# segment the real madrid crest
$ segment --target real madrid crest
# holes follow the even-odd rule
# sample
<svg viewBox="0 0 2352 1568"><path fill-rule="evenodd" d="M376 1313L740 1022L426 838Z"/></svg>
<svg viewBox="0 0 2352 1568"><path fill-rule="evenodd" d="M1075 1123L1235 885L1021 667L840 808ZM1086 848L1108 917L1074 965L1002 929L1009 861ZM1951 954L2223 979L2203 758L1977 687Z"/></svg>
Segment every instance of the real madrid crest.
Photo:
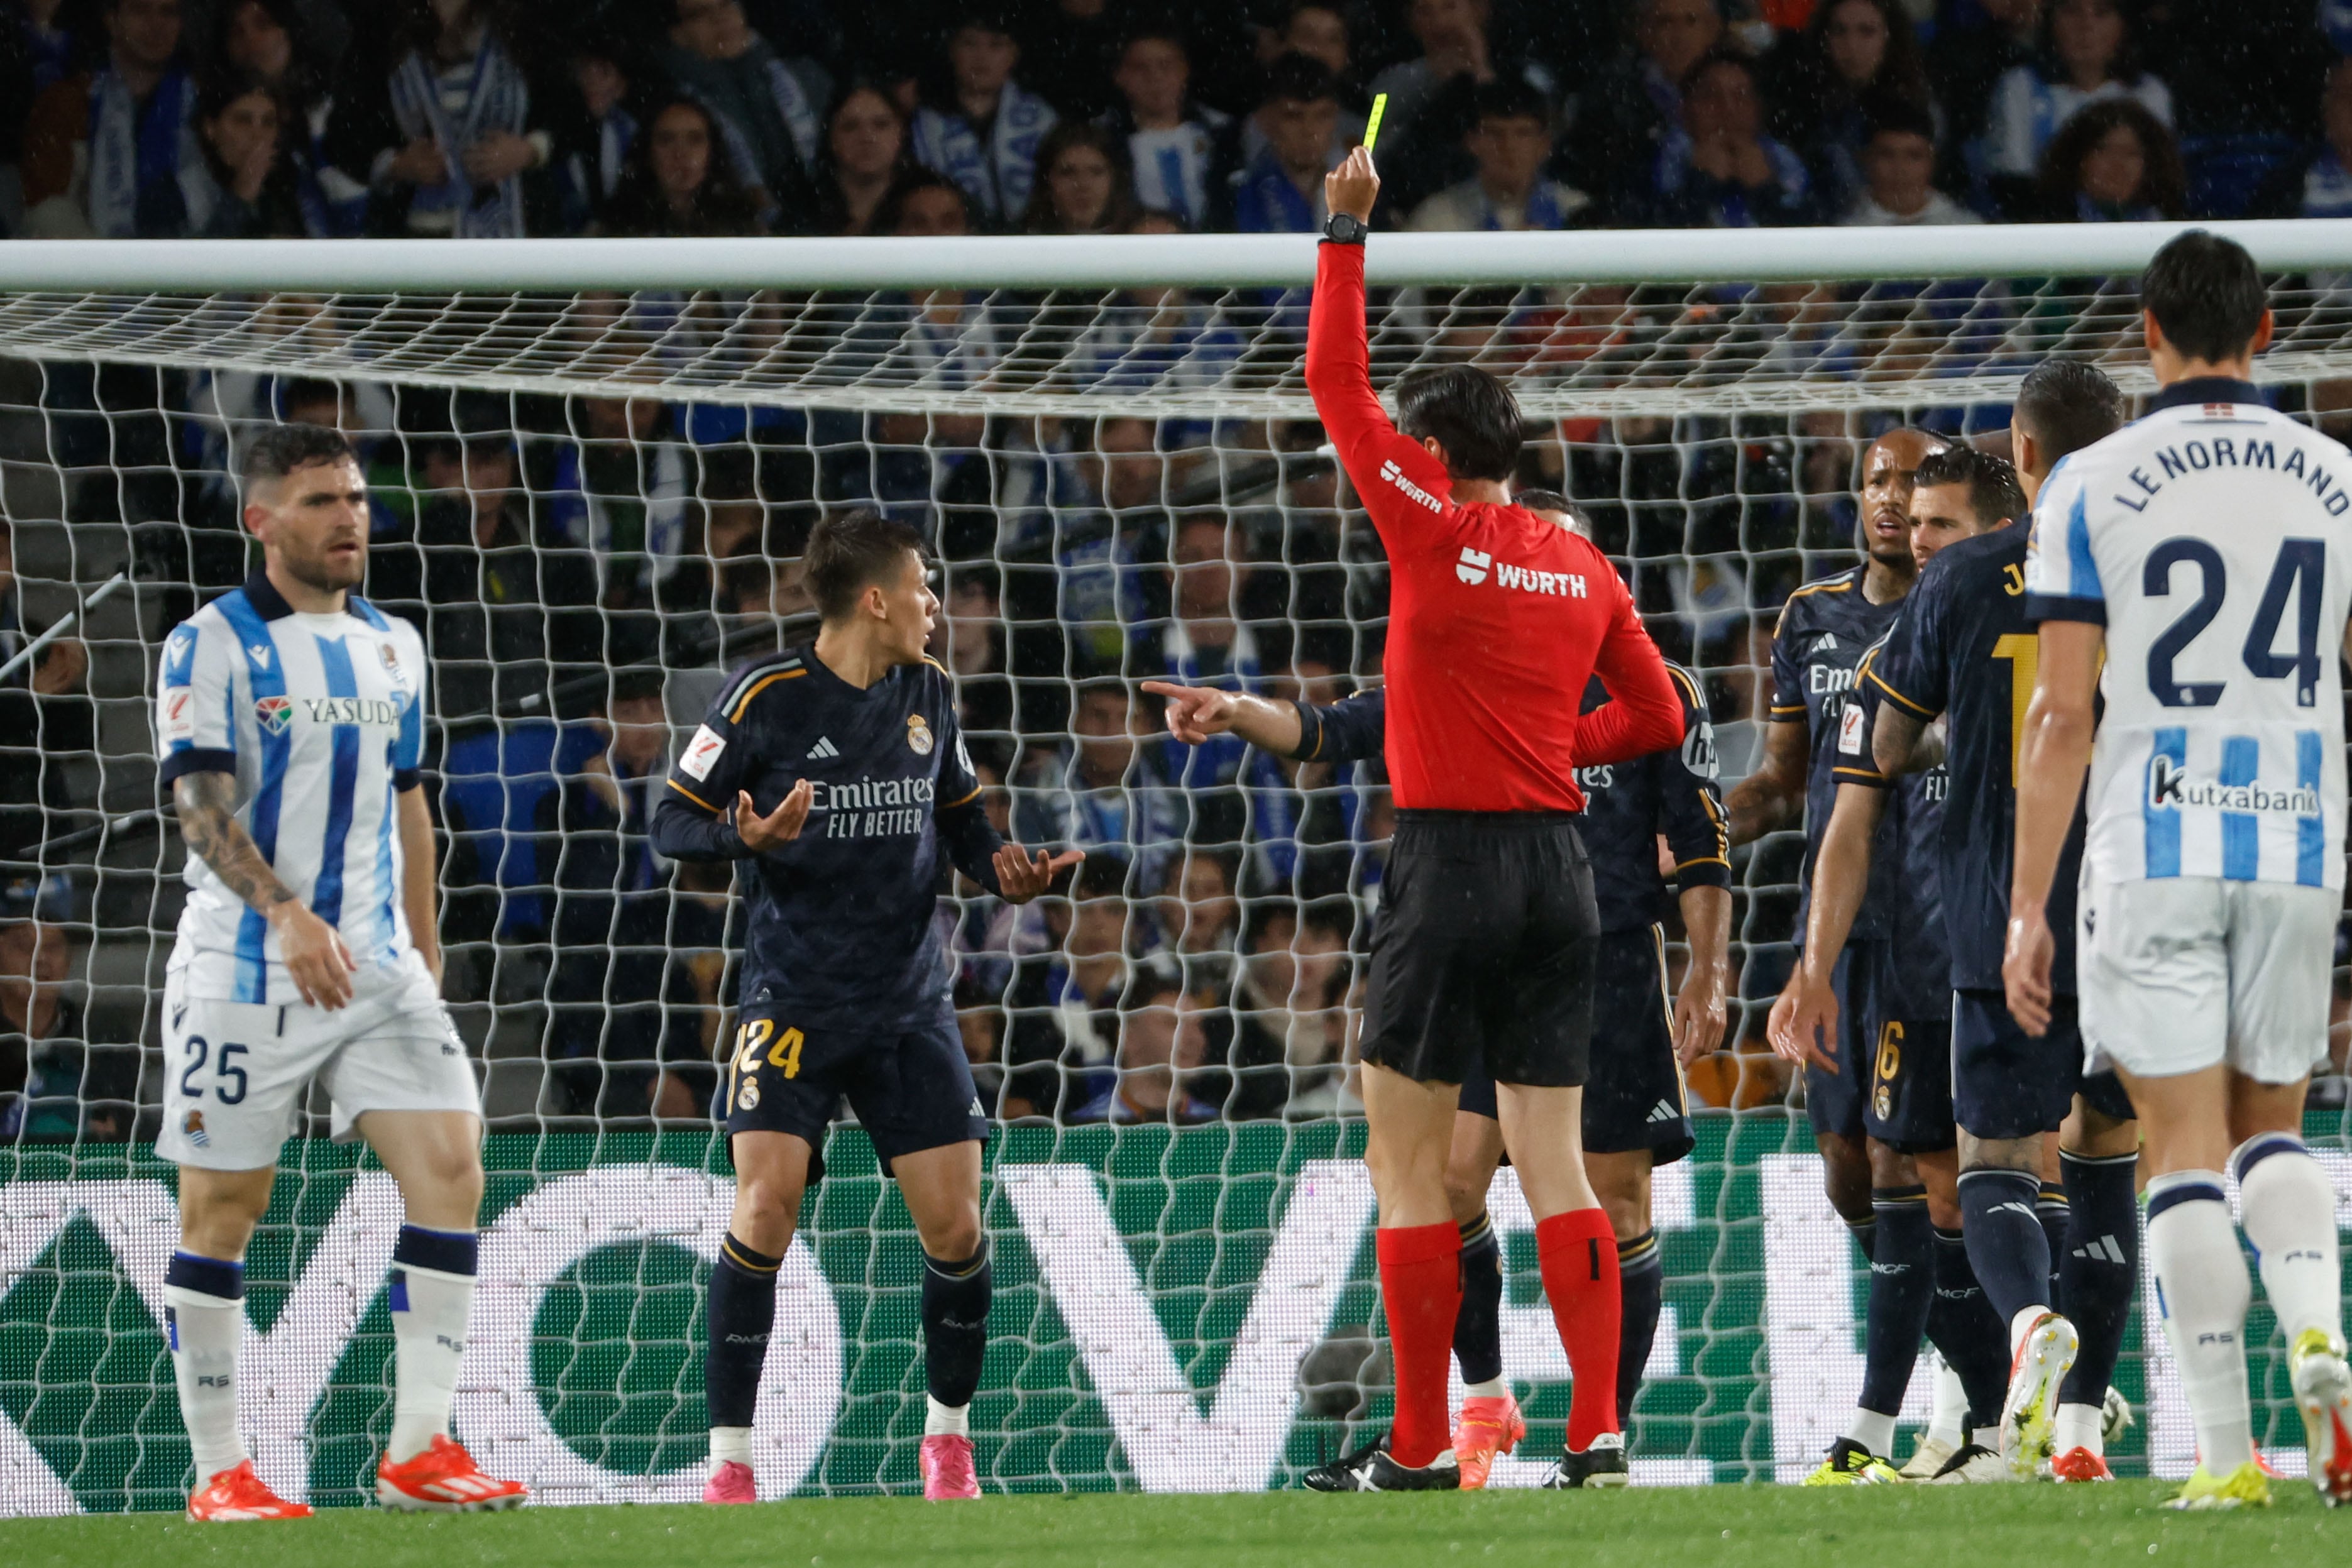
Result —
<svg viewBox="0 0 2352 1568"><path fill-rule="evenodd" d="M908 719L908 741L912 750L919 756L929 756L935 744L933 735L922 715L912 715Z"/></svg>

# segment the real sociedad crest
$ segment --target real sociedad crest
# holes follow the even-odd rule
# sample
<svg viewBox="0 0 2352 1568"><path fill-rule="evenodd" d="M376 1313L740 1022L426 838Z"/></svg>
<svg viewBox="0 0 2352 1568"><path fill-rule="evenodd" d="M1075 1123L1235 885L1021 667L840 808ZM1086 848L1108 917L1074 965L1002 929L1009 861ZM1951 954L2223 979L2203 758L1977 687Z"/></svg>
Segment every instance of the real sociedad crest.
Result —
<svg viewBox="0 0 2352 1568"><path fill-rule="evenodd" d="M282 695L273 695L257 699L255 706L257 722L262 730L273 736L284 735L290 726L293 711L290 699Z"/></svg>

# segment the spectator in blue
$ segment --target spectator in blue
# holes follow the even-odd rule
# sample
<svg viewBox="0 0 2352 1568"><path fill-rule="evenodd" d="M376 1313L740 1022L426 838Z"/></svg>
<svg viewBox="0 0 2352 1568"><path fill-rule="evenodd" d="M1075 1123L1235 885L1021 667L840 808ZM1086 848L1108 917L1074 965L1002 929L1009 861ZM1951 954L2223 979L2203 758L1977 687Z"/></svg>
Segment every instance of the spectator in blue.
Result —
<svg viewBox="0 0 2352 1568"><path fill-rule="evenodd" d="M1139 206L1172 215L1184 229L1200 230L1207 225L1221 141L1230 124L1226 116L1191 99L1191 61L1184 38L1171 28L1145 27L1131 34L1121 47L1113 78L1122 101L1104 117L1104 125L1122 139L1134 193Z"/></svg>
<svg viewBox="0 0 2352 1568"><path fill-rule="evenodd" d="M1232 178L1233 227L1244 233L1313 233L1318 231L1326 215L1323 179L1346 153L1339 140L1341 113L1337 79L1324 64L1298 53L1282 55L1267 69L1264 99L1256 120L1266 139L1263 150Z"/></svg>
<svg viewBox="0 0 2352 1568"><path fill-rule="evenodd" d="M393 68L368 93L347 105L338 102L327 138L338 170L372 191L369 226L379 233L425 237L519 237L529 232L525 178L550 164L552 137L538 124L527 72L487 0L410 0L391 56Z"/></svg>
<svg viewBox="0 0 2352 1568"><path fill-rule="evenodd" d="M1133 659L1134 667L1159 678L1190 685L1210 685L1240 692L1258 693L1265 675L1264 660L1255 635L1238 610L1246 569L1237 558L1241 543L1238 533L1222 513L1189 516L1179 524L1170 550L1173 577L1166 622L1147 632ZM1189 790L1231 784L1239 774L1250 747L1226 734L1186 750L1179 782Z"/></svg>
<svg viewBox="0 0 2352 1568"><path fill-rule="evenodd" d="M2186 214L2186 181L2179 152L2169 130L2140 104L2129 99L2111 99L2089 105L2074 115L2044 151L2039 184L2044 218L2053 222L2137 222L2180 218Z"/></svg>
<svg viewBox="0 0 2352 1568"><path fill-rule="evenodd" d="M278 100L282 119L278 136L282 152L303 191L305 204L314 209L306 217L306 231L315 235L350 236L360 233L365 219L367 188L330 167L324 140L334 108L326 66L314 50L314 37L293 0L236 0L220 11L216 42L209 76L248 78L268 89Z"/></svg>
<svg viewBox="0 0 2352 1568"><path fill-rule="evenodd" d="M1571 139L1572 161L1565 177L1602 202L1606 215L1616 221L1639 221L1647 213L1652 193L1650 184L1662 142L1680 125L1683 83L1692 68L1722 40L1725 26L1716 0L1639 0L1634 11L1633 50L1597 74L1582 96Z"/></svg>
<svg viewBox="0 0 2352 1568"><path fill-rule="evenodd" d="M717 115L702 99L677 96L652 110L609 203L600 227L620 235L695 237L753 235L762 232L761 195L740 177Z"/></svg>
<svg viewBox="0 0 2352 1568"><path fill-rule="evenodd" d="M595 223L618 188L642 127L639 118L630 106L635 88L627 63L629 49L617 37L591 33L572 50L569 69L573 99L572 112L558 148L558 168L564 233L584 233Z"/></svg>
<svg viewBox="0 0 2352 1568"><path fill-rule="evenodd" d="M2121 0L2055 0L2043 19L2042 53L2033 64L2011 68L1996 84L1985 130L1981 159L2002 206L2032 204L2024 187L2036 178L2044 152L2068 121L2089 103L2129 98L2168 128L2174 120L2172 95L2165 80L2142 68Z"/></svg>
<svg viewBox="0 0 2352 1568"><path fill-rule="evenodd" d="M814 223L817 188L813 172L819 159L824 113L832 95L832 78L821 65L803 55L787 56L748 24L740 0L670 0L671 26L662 63L679 89L706 104L719 121L745 183L754 188L759 212L781 232L803 232Z"/></svg>
<svg viewBox="0 0 2352 1568"><path fill-rule="evenodd" d="M1387 95L1381 142L1383 182L1395 202L1406 207L1469 172L1464 141L1476 112L1476 89L1491 83L1510 82L1536 94L1544 102L1547 128L1558 86L1550 73L1524 52L1497 47L1489 0L1409 0L1403 19L1421 53L1379 72L1370 86L1373 96Z"/></svg>
<svg viewBox="0 0 2352 1568"><path fill-rule="evenodd" d="M1418 231L1480 231L1556 230L1582 225L1592 205L1587 196L1546 173L1553 149L1549 102L1536 89L1521 82L1499 78L1476 89L1475 122L1465 141L1477 169L1475 176L1433 193L1412 210L1408 226Z"/></svg>
<svg viewBox="0 0 2352 1568"><path fill-rule="evenodd" d="M1036 176L1028 203L1019 217L1022 232L1043 236L1122 232L1135 220L1135 204L1121 149L1113 132L1098 126L1075 120L1057 123L1040 141L1036 160ZM1096 296L1089 294L1081 319L1091 319Z"/></svg>
<svg viewBox="0 0 2352 1568"><path fill-rule="evenodd" d="M1058 754L1050 754L1032 782L1016 790L1013 821L1020 841L1115 853L1138 870L1140 887L1158 884L1164 861L1181 847L1188 819L1186 803L1160 767L1161 745L1123 681L1101 679L1080 684L1070 722L1071 740Z"/></svg>
<svg viewBox="0 0 2352 1568"><path fill-rule="evenodd" d="M2327 71L2319 104L2320 140L2305 159L2283 166L2265 183L2250 209L2250 217L2352 218L2352 57L2336 61ZM2352 0L2343 0L2343 9L2352 14Z"/></svg>
<svg viewBox="0 0 2352 1568"><path fill-rule="evenodd" d="M1201 1002L1188 994L1175 970L1159 964L1139 965L1121 998L1118 1010L1116 1068L1089 1099L1067 1112L1065 1120L1075 1124L1199 1124L1217 1119L1219 1108L1192 1097L1187 1083L1200 1070L1207 1052Z"/></svg>
<svg viewBox="0 0 2352 1568"><path fill-rule="evenodd" d="M183 26L180 0L107 0L101 11L109 45L102 65L57 80L34 100L26 124L22 170L26 233L39 236L184 237L191 232L188 187L204 178L204 154L196 129L196 83L182 55Z"/></svg>
<svg viewBox="0 0 2352 1568"><path fill-rule="evenodd" d="M94 1046L88 1039L84 1009L71 985L72 945L68 928L37 906L51 900L28 896L30 891L13 885L0 900L0 1145L17 1142L126 1141L131 1136L138 1100L138 1047Z"/></svg>
<svg viewBox="0 0 2352 1568"><path fill-rule="evenodd" d="M1863 186L1839 221L1847 226L1896 226L1981 224L1982 217L1934 184L1937 159L1934 124L1927 115L1906 101L1895 99L1873 105L1871 128L1860 156Z"/></svg>
<svg viewBox="0 0 2352 1568"><path fill-rule="evenodd" d="M1049 895L1033 904L1042 925L1046 949L1019 959L1007 991L1008 1021L1003 1046L1004 1074L999 1113L1006 1120L1040 1116L1060 1118L1094 1101L1112 1086L1119 1038L1119 1007L1136 973L1130 904L1124 895L1132 862L1114 849L1091 852L1074 874L1067 898Z"/></svg>
<svg viewBox="0 0 2352 1568"><path fill-rule="evenodd" d="M913 172L907 116L890 94L871 82L856 82L839 95L826 119L824 144L819 165L816 231L834 237L874 234L894 188Z"/></svg>
<svg viewBox="0 0 2352 1568"><path fill-rule="evenodd" d="M1220 308L1177 285L1155 285L1123 289L1095 313L1070 356L1077 390L1112 395L1150 392L1210 392L1217 390L1244 348L1243 334L1226 321ZM1160 421L1160 439L1171 451L1208 445L1216 422L1205 417L1171 417ZM1141 235L1174 235L1185 232L1185 225L1171 214L1147 209L1136 217L1126 232Z"/></svg>
<svg viewBox="0 0 2352 1568"><path fill-rule="evenodd" d="M1720 47L1703 57L1683 78L1682 125L1664 138L1658 150L1649 217L1653 225L1673 227L1756 227L1802 224L1811 217L1811 186L1805 165L1794 152L1764 132L1762 103L1754 64L1744 55Z"/></svg>
<svg viewBox="0 0 2352 1568"><path fill-rule="evenodd" d="M1864 187L1863 153L1876 106L1896 101L1933 120L1937 110L1910 16L1896 0L1829 0L1816 8L1804 31L1785 40L1764 63L1771 133L1808 160L1821 213L1840 215L1853 208Z"/></svg>
<svg viewBox="0 0 2352 1568"><path fill-rule="evenodd" d="M328 207L314 181L289 157L283 140L288 131L284 102L264 84L248 78L219 78L207 84L199 100L198 123L205 155L203 179L188 182L191 228L197 236L208 238L326 237L332 232Z"/></svg>
<svg viewBox="0 0 2352 1568"><path fill-rule="evenodd" d="M916 110L912 122L913 154L919 162L952 181L965 193L989 226L1010 227L1028 204L1036 176L1039 144L1059 118L1051 105L1013 79L1021 51L1008 25L994 13L983 10L967 15L950 36L947 52L948 78Z"/></svg>

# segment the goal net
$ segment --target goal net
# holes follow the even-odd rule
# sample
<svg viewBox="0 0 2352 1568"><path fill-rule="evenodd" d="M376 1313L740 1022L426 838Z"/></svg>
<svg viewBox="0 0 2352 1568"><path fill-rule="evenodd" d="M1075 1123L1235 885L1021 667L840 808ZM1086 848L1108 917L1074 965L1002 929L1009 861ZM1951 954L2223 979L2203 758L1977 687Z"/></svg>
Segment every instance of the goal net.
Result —
<svg viewBox="0 0 2352 1568"><path fill-rule="evenodd" d="M438 670L427 768L442 841L448 997L483 1075L490 1142L481 1291L456 1419L478 1458L556 1502L698 1496L704 1452L701 1298L731 1188L706 1108L733 1038L731 948L742 920L725 873L661 862L644 838L647 792L732 665L813 630L796 558L819 516L866 504L919 525L940 559L940 644L999 821L1024 841L1087 844L1087 882L1016 915L963 890L941 902L967 1046L1000 1126L987 1150L998 1296L974 1430L984 1484L1013 1490L1262 1489L1379 1429L1390 1408L1349 1058L1391 815L1382 773L1168 745L1141 680L1204 678L1326 702L1379 678L1388 593L1382 552L1327 448L1300 378L1308 244L1304 240L16 246L0 256L0 500L9 524L0 659L76 617L0 683L0 1514L179 1507L189 1461L160 1325L175 1181L151 1151L165 1074L156 999L182 898L183 848L156 789L150 695L161 639L249 570L233 475L244 443L278 419L339 423L362 449L373 494L371 597L425 628ZM1625 575L1659 644L1701 682L1727 785L1759 757L1776 607L1799 582L1853 562L1860 450L1897 423L2000 444L2019 378L2047 355L2084 357L2146 392L2132 277L2163 231L2122 226L1873 234L1380 236L1372 246L1374 375L1467 361L1510 378L1529 423L1521 482L1566 490ZM1692 1074L1696 1152L1654 1174L1666 1301L1632 1428L1639 1482L1788 1479L1814 1461L1858 1391L1864 1270L1825 1199L1799 1094L1759 1039L1790 959L1801 837L1784 832L1738 852L1730 1038ZM252 1257L244 1423L266 1480L318 1505L357 1505L389 1423L391 1333L381 1292L399 1206L388 1176L314 1119L293 1144ZM923 1407L915 1233L859 1132L839 1128L788 1265L761 1407L761 1486L776 1495L912 1490ZM2352 422L2352 234L2324 225L2242 225L2274 280L2281 331L2260 372L2282 407L2340 435ZM1569 1373L1539 1298L1530 1217L1507 1169L1492 1204L1507 1241L1506 1359L1536 1428L1503 1483L1532 1481L1566 1418ZM2193 1439L2150 1316L2118 1375L2142 1420L2110 1454L2126 1472L2183 1473ZM2292 1469L2299 1430L2263 1308L2249 1331L2264 1451ZM2342 1077L2320 1079L2308 1131L2350 1193Z"/></svg>

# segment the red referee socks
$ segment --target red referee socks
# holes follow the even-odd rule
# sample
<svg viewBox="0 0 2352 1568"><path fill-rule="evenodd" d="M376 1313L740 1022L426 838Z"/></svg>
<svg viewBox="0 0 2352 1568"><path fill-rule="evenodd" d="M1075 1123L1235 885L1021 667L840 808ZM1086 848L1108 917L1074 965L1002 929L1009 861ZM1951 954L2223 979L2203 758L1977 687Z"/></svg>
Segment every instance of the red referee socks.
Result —
<svg viewBox="0 0 2352 1568"><path fill-rule="evenodd" d="M1620 1273L1615 1239L1603 1209L1597 1207L1558 1214L1539 1221L1536 1227L1542 1282L1572 1372L1572 1401L1566 1436L1568 1448L1581 1452L1601 1434L1620 1430L1616 1382L1622 1316Z"/></svg>
<svg viewBox="0 0 2352 1568"><path fill-rule="evenodd" d="M1461 1299L1459 1228L1451 1219L1433 1225L1376 1230L1376 1245L1382 1299L1395 1365L1395 1411L1390 1443L1390 1454L1397 1463L1415 1468L1427 1465L1451 1445L1448 1384L1453 1333Z"/></svg>

